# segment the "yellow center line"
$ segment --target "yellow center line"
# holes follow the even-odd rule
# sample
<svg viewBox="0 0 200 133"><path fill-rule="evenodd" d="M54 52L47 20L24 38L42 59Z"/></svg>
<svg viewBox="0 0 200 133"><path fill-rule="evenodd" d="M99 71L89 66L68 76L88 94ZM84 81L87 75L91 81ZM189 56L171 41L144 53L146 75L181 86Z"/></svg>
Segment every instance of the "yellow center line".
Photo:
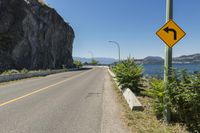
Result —
<svg viewBox="0 0 200 133"><path fill-rule="evenodd" d="M24 95L10 100L0 104L0 108L1 107L14 102L24 98L32 95L40 92L48 89L55 86L63 83L70 80L81 76L91 71L93 70L91 70L86 72L85 72L78 75L74 76L62 81L56 83L43 88L41 88L37 90L30 93Z"/></svg>

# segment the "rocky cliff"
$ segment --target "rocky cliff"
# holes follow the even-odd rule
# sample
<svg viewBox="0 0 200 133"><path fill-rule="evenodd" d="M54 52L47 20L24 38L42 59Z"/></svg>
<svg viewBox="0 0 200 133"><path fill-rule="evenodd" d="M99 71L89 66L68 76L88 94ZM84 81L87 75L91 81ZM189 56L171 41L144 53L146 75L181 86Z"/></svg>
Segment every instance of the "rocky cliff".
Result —
<svg viewBox="0 0 200 133"><path fill-rule="evenodd" d="M50 69L59 68L63 66L61 65L71 66L73 61L72 56L72 46L74 38L74 34L73 30L61 17L55 10L41 3L36 0L0 0L0 70L9 69L13 68L20 69L24 68L31 69L45 69L52 68Z"/></svg>

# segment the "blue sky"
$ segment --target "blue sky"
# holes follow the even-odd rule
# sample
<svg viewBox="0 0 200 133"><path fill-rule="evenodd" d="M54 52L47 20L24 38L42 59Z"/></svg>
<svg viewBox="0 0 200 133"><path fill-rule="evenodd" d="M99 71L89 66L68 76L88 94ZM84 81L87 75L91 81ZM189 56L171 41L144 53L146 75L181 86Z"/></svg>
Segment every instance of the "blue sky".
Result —
<svg viewBox="0 0 200 133"><path fill-rule="evenodd" d="M76 36L74 43L73 56L86 57L91 57L91 53L87 51L93 51L95 57L109 57L118 58L116 45L112 45L107 41L112 40L117 41L121 47L121 54L122 58L126 58L130 55L136 58L143 58L147 56L159 56L164 57L164 52L165 44L154 34L158 29L165 24L165 0L45 0L51 7L55 8L60 15L72 26L75 32ZM178 43L173 47L173 56L188 55L186 54L200 53L200 6L200 0L174 0L174 19L177 24L185 31L187 35Z"/></svg>

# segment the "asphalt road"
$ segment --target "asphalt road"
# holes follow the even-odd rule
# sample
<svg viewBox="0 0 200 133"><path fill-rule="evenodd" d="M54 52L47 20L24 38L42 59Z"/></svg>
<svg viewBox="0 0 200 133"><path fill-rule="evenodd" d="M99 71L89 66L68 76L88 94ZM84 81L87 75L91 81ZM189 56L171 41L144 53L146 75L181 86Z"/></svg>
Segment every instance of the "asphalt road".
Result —
<svg viewBox="0 0 200 133"><path fill-rule="evenodd" d="M102 97L104 86L105 76L107 73L107 68L94 68L89 70L69 72L51 75L46 77L35 78L18 81L4 86L0 86L0 133L101 133L102 106Z"/></svg>

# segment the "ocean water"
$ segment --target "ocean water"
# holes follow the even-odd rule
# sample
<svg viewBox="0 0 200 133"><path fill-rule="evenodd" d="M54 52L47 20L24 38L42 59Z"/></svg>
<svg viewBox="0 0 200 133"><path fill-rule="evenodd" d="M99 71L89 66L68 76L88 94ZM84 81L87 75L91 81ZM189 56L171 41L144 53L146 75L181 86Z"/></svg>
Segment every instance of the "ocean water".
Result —
<svg viewBox="0 0 200 133"><path fill-rule="evenodd" d="M160 64L145 64L144 66L143 64L144 72L144 76L152 76L163 77L164 73L164 65ZM200 64L173 64L173 68L177 70L181 70L185 69L190 73L192 73L196 71L200 71Z"/></svg>

